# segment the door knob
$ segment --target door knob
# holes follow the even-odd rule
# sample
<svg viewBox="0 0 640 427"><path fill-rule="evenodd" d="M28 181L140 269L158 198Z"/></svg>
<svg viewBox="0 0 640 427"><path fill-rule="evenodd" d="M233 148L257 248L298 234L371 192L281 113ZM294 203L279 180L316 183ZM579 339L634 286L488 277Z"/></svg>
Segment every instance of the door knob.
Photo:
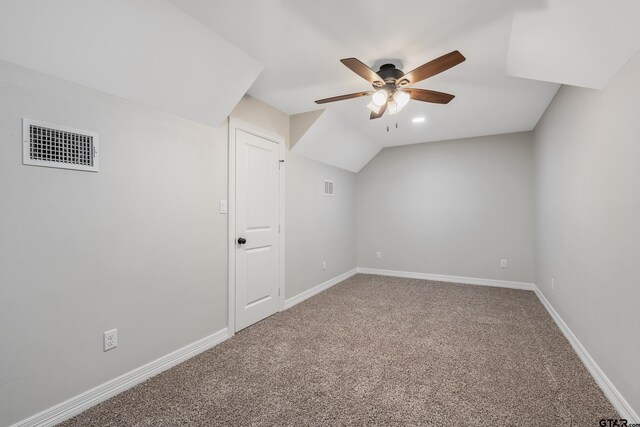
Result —
<svg viewBox="0 0 640 427"><path fill-rule="evenodd" d="M240 237L240 239L239 237L237 241L238 243L238 244L242 245L246 243L246 239L242 237Z"/></svg>

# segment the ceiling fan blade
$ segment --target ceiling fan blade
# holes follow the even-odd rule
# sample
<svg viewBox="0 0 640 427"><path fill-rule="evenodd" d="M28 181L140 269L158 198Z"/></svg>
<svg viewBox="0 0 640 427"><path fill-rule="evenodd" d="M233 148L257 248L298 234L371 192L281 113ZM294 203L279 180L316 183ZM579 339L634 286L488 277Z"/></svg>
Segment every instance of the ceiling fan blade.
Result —
<svg viewBox="0 0 640 427"><path fill-rule="evenodd" d="M406 89L405 91L409 92L411 99L419 101L434 103L443 104L447 104L456 96L449 94L435 91L420 89L410 88L412 89Z"/></svg>
<svg viewBox="0 0 640 427"><path fill-rule="evenodd" d="M317 100L316 99L315 103L320 104L328 103L332 102L345 100L355 98L371 95L372 94L371 90L366 92L360 92L333 97Z"/></svg>
<svg viewBox="0 0 640 427"><path fill-rule="evenodd" d="M370 120L376 119L382 117L386 110L387 106L386 102L385 104L383 104L378 113L376 113L372 111L370 116Z"/></svg>
<svg viewBox="0 0 640 427"><path fill-rule="evenodd" d="M377 87L381 87L385 85L384 79L383 79L375 72L365 64L355 58L348 58L344 59L340 59L342 63L355 73Z"/></svg>
<svg viewBox="0 0 640 427"><path fill-rule="evenodd" d="M408 81L403 84L414 84L428 78L447 70L465 61L466 58L458 51L456 50L424 64L404 75L400 80L400 82Z"/></svg>

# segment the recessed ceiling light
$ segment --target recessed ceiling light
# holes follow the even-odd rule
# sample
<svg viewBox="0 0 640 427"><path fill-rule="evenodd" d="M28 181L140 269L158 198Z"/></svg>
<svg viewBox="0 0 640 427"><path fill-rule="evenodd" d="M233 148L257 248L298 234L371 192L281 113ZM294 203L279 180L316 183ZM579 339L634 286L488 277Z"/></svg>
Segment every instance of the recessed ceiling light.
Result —
<svg viewBox="0 0 640 427"><path fill-rule="evenodd" d="M415 123L420 123L425 121L425 117L416 117L411 120Z"/></svg>

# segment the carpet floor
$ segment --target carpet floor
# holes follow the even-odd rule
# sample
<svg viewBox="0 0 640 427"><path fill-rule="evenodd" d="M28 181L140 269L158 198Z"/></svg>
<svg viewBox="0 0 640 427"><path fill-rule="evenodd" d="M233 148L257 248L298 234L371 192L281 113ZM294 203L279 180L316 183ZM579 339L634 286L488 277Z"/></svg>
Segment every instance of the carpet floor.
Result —
<svg viewBox="0 0 640 427"><path fill-rule="evenodd" d="M235 337L61 424L65 426L332 426L336 425L435 426L597 426L601 418L619 418L614 410L533 292L471 285L465 285L359 274L316 296L239 332Z"/></svg>

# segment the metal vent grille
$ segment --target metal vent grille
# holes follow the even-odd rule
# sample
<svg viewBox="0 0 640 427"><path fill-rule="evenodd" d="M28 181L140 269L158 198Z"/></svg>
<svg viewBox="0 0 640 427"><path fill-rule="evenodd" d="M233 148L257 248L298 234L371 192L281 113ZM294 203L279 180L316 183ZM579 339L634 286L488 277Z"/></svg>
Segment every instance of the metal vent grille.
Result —
<svg viewBox="0 0 640 427"><path fill-rule="evenodd" d="M97 149L98 135L92 132L74 129L42 122L39 122L24 118L23 123L23 164L59 168L90 171L98 171L98 164Z"/></svg>
<svg viewBox="0 0 640 427"><path fill-rule="evenodd" d="M333 196L334 194L334 181L324 180L324 195L327 196Z"/></svg>

